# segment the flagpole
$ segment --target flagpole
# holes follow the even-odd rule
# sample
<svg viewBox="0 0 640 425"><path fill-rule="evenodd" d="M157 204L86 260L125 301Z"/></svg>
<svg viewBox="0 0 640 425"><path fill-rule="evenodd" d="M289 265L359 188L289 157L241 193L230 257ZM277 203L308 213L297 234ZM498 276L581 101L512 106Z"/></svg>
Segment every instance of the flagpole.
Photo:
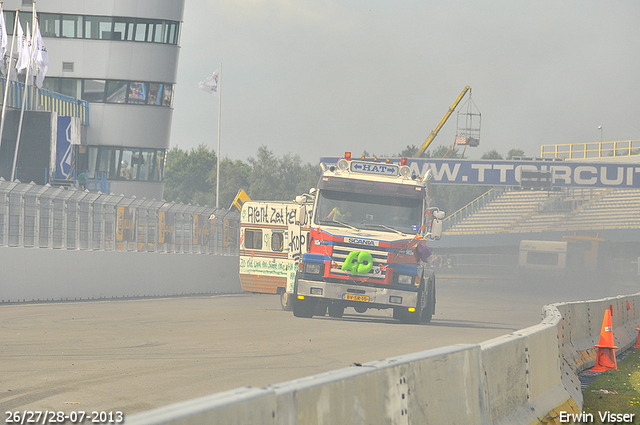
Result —
<svg viewBox="0 0 640 425"><path fill-rule="evenodd" d="M8 94L10 79L12 64L12 59L17 26L18 18L18 10L16 10L16 14L14 24L14 28L12 38L11 49L10 51L8 68L6 78L5 88L2 109L0 124L0 148L2 144L3 127L4 128L6 112L6 107ZM2 13L1 6L0 8L0 13ZM0 1L0 5L2 4Z"/></svg>
<svg viewBox="0 0 640 425"><path fill-rule="evenodd" d="M11 181L15 181L16 177L16 170L18 153L25 109L28 87L29 75L36 43L35 38L35 30L37 23L33 18L33 23L30 54L29 55L29 62L26 70L23 96L22 101L21 111L17 135L13 161L12 166L12 170ZM35 3L34 1L33 6L34 16L35 14ZM28 26L28 21L27 24L27 33L29 33Z"/></svg>
<svg viewBox="0 0 640 425"><path fill-rule="evenodd" d="M219 193L220 171L220 137L221 115L221 96L222 92L221 88L222 84L221 85L222 77L222 62L220 65L219 86L218 97L219 101L218 108L218 123L217 136L218 140L217 149L217 167L216 190L216 210L219 206Z"/></svg>

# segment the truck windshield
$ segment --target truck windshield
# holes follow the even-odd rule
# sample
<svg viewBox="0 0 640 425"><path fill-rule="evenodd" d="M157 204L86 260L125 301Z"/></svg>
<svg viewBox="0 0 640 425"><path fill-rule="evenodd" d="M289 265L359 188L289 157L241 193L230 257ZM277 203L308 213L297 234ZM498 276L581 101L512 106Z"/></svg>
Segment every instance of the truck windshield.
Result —
<svg viewBox="0 0 640 425"><path fill-rule="evenodd" d="M379 196L367 194L348 193L328 190L320 190L318 196L318 201L315 218L315 222L319 224L328 224L363 229L387 231L391 229L404 233L413 234L418 233L421 223L423 199L388 196Z"/></svg>

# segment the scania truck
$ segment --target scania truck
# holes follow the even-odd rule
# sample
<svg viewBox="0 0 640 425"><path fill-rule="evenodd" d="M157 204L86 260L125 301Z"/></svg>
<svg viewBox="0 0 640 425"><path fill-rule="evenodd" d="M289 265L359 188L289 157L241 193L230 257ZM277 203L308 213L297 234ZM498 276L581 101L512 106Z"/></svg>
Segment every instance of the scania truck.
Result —
<svg viewBox="0 0 640 425"><path fill-rule="evenodd" d="M283 308L293 310L294 316L310 318L317 314L328 314L332 317L342 317L346 307L353 307L356 312L363 313L370 309L392 309L394 318L406 323L425 323L430 321L435 311L436 295L435 275L426 263L431 251L426 241L440 239L444 212L431 205L430 170L423 175L417 175L407 166L404 158L397 163L387 160L362 159L354 161L347 152L344 157L333 164L322 164L323 170L318 187L286 204L287 220L279 223L283 236L283 251L286 250L287 266L278 266L278 261L284 261L284 254L279 260L272 256L260 262L263 275L270 265L274 268L286 267L288 286L284 290ZM250 210L243 207L241 222L241 279L246 290L245 282L255 281L258 273L243 266L243 255L245 263L266 253L258 252L254 231L260 227L251 228Z"/></svg>

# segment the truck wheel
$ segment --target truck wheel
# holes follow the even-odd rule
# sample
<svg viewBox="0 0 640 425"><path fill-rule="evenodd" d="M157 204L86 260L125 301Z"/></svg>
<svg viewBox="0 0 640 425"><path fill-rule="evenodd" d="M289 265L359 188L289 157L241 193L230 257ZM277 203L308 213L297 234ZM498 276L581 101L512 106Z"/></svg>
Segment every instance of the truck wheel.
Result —
<svg viewBox="0 0 640 425"><path fill-rule="evenodd" d="M403 309L394 309L394 318L398 318L402 323L413 324L429 323L431 320L433 312L433 302L431 301L432 295L431 284L431 280L428 280L422 284L421 289L418 295L418 299L415 312L409 312Z"/></svg>
<svg viewBox="0 0 640 425"><path fill-rule="evenodd" d="M316 303L315 301L294 299L292 303L292 307L293 313L295 317L312 318L314 314Z"/></svg>
<svg viewBox="0 0 640 425"><path fill-rule="evenodd" d="M328 313L330 317L339 318L343 317L344 311L344 306L342 306L334 304L330 304L328 307Z"/></svg>
<svg viewBox="0 0 640 425"><path fill-rule="evenodd" d="M368 309L367 307L361 306L355 306L354 308L356 312L361 313L361 314L366 312Z"/></svg>
<svg viewBox="0 0 640 425"><path fill-rule="evenodd" d="M292 309L292 294L285 291L280 292L280 299L282 310L287 311L291 311Z"/></svg>
<svg viewBox="0 0 640 425"><path fill-rule="evenodd" d="M435 277L430 275L424 283L424 289L426 289L422 292L422 296L427 300L421 304L425 307L422 310L420 317L420 323L430 323L430 322L435 311Z"/></svg>

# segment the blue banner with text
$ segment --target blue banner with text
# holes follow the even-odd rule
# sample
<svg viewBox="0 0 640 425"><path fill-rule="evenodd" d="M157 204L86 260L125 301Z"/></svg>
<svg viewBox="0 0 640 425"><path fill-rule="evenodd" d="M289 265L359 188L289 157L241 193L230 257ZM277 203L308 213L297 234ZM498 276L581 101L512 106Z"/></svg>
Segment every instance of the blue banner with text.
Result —
<svg viewBox="0 0 640 425"><path fill-rule="evenodd" d="M481 185L494 186L520 186L523 171L543 171L551 172L553 187L582 187L605 188L640 188L640 156L638 162L633 162L634 157L629 157L628 162L555 161L535 160L524 161L502 160L473 160L463 159L409 158L407 163L413 174L423 176L430 167L433 173L433 184L439 184ZM335 164L341 158L333 157L323 157L320 162L328 165ZM391 163L399 164L401 159L392 159Z"/></svg>

